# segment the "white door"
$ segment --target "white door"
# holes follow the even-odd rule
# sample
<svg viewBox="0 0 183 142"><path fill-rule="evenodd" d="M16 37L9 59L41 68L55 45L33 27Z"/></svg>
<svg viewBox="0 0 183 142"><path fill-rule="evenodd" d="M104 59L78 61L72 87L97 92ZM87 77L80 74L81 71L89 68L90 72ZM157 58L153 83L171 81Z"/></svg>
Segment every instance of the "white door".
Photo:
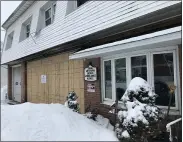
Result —
<svg viewBox="0 0 183 142"><path fill-rule="evenodd" d="M18 67L13 67L13 74L12 79L13 77L13 83L12 81L13 85L12 83L13 91L13 100L18 101L16 102L21 102L21 70L20 66Z"/></svg>

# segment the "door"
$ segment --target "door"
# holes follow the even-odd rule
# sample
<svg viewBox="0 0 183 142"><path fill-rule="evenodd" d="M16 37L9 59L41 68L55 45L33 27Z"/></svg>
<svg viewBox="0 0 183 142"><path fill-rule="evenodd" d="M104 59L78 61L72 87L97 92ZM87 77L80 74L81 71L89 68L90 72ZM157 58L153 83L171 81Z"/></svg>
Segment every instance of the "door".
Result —
<svg viewBox="0 0 183 142"><path fill-rule="evenodd" d="M177 107L176 105L178 100L177 99L177 95L174 95L177 93L177 89L174 90L176 91L172 94L168 93L170 92L170 88L175 88L173 87L177 86L176 79L176 70L175 55L175 51L169 51L165 52L158 52L152 53L151 57L153 62L152 61L153 65L153 84L155 89L155 93L159 95L158 96L156 100L156 104L160 106L168 106L169 104L170 96L172 95L171 106L172 107Z"/></svg>
<svg viewBox="0 0 183 142"><path fill-rule="evenodd" d="M13 77L12 75L13 80L12 84L13 90L12 95L13 93L13 100L18 101L16 102L21 102L21 67L20 66L18 67L13 67Z"/></svg>

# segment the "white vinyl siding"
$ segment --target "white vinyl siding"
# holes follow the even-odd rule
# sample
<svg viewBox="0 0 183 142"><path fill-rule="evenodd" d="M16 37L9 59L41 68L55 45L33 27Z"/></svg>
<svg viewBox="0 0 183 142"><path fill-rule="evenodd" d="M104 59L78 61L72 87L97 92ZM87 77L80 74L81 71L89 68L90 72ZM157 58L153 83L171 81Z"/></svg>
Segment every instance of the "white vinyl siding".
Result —
<svg viewBox="0 0 183 142"><path fill-rule="evenodd" d="M11 25L7 31L8 34L10 31L15 30L15 43L11 49L3 53L2 59L2 63L4 63L33 54L40 51L45 50L54 46L65 43L96 32L119 24L152 12L175 4L180 2L176 1L89 1L82 5L72 12L66 16L66 12L68 1L56 1L57 9L54 18L54 22L50 25L44 28L40 28L39 25L41 24L38 20L39 18L42 23L45 20L40 18L40 8L47 3L44 1L36 1L20 18ZM32 15L32 20L31 29L30 33L35 33L30 35L34 38L33 39L29 38L29 40L25 40L19 43L17 37L19 37L20 31L20 26L22 22L30 15ZM11 54L11 57L7 56Z"/></svg>

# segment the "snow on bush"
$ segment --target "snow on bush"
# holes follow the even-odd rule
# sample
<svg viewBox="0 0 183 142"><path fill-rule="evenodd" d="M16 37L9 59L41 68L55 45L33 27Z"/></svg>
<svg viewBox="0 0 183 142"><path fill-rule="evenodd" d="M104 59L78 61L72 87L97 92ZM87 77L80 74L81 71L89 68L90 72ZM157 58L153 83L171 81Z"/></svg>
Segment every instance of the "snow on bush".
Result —
<svg viewBox="0 0 183 142"><path fill-rule="evenodd" d="M123 139L129 139L133 140L138 136L136 135L140 136L145 133L149 133L150 129L149 129L153 124L157 123L160 118L160 110L155 104L155 100L157 96L150 85L144 80L139 77L135 77L137 78L132 79L125 93L121 99L122 103L124 104L126 109L125 110L121 109L118 113L118 117L119 121L116 125L115 130L118 137L118 138Z"/></svg>
<svg viewBox="0 0 183 142"><path fill-rule="evenodd" d="M26 103L18 105L1 105L1 140L4 141L118 141L117 137L116 137L114 132L98 125L93 121L80 114L74 112L70 109L60 104L41 104Z"/></svg>
<svg viewBox="0 0 183 142"><path fill-rule="evenodd" d="M69 92L69 93L66 99L65 106L71 109L76 112L79 112L79 105L77 101L77 97L78 98L75 92Z"/></svg>

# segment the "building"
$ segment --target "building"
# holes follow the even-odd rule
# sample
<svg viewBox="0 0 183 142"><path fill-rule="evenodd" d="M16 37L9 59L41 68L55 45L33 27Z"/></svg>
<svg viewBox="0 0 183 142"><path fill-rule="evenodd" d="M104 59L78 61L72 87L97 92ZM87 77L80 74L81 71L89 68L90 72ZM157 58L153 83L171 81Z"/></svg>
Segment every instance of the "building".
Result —
<svg viewBox="0 0 183 142"><path fill-rule="evenodd" d="M1 89L2 87L7 85L7 71L8 73L7 66L5 65L1 65ZM3 43L2 41L1 44L1 51L2 51ZM2 54L2 52L0 53Z"/></svg>
<svg viewBox="0 0 183 142"><path fill-rule="evenodd" d="M138 76L143 78L149 82L160 96L157 100L157 104L163 108L167 109L169 97L168 92L168 86L176 85L175 95L171 104L171 115L181 115L181 99L182 55L181 35L182 13L181 1L88 1L78 0L76 1L23 1L19 6L5 22L2 27L6 30L5 44L2 59L2 64L8 65L8 92L9 98L19 102L50 103L64 103L66 96L69 91L75 91L78 96L82 114L89 106L99 109L99 113L107 117L112 117L109 113L110 106L115 100L117 95L119 97L122 95L132 78ZM89 70L92 75L85 76L85 70Z"/></svg>

